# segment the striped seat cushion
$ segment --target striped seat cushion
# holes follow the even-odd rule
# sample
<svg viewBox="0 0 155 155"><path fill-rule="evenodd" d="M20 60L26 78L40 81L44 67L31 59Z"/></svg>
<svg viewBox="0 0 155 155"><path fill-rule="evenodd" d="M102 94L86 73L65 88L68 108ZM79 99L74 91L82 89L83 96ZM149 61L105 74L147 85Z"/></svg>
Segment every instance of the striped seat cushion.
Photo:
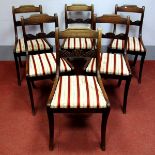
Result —
<svg viewBox="0 0 155 155"><path fill-rule="evenodd" d="M54 96L53 97L52 102L48 105L49 107L54 109L57 108L106 108L107 104L107 103L104 97L101 89L97 81L97 78L94 76L61 76L59 79Z"/></svg>
<svg viewBox="0 0 155 155"><path fill-rule="evenodd" d="M124 48L124 40L118 39L114 39L110 47L110 48L119 50L123 50Z"/></svg>
<svg viewBox="0 0 155 155"><path fill-rule="evenodd" d="M37 39L35 40L30 40L27 42L28 46L28 51L32 51L45 50L49 50L50 48L48 44L42 39ZM22 39L19 39L16 47L16 53L20 53L25 52L26 48L25 50L25 45L23 37Z"/></svg>
<svg viewBox="0 0 155 155"><path fill-rule="evenodd" d="M92 40L89 38L69 38L65 39L65 40L62 48L67 49L92 49L93 47Z"/></svg>
<svg viewBox="0 0 155 155"><path fill-rule="evenodd" d="M29 76L31 77L47 75L54 74L56 73L56 53L44 53L42 54L30 55L29 58ZM64 72L71 71L71 68L64 59L61 59L60 64L60 72Z"/></svg>
<svg viewBox="0 0 155 155"><path fill-rule="evenodd" d="M144 46L143 45L138 38L134 37L130 37L128 38L127 47L127 51L131 51L144 52ZM114 49L122 50L124 47L124 41L118 39L114 39L111 45L111 48Z"/></svg>
<svg viewBox="0 0 155 155"><path fill-rule="evenodd" d="M101 56L101 60L100 73L103 74L118 75L122 75L127 76L129 75L129 71L127 67L126 63L124 59L124 56L122 54L102 53ZM86 72L96 72L96 62L95 58L92 58L86 69Z"/></svg>

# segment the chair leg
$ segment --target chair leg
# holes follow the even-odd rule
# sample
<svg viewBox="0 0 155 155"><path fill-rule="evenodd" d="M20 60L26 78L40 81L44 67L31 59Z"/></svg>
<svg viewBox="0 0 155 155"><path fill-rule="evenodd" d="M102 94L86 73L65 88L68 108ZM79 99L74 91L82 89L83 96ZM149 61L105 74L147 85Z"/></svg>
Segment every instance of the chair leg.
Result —
<svg viewBox="0 0 155 155"><path fill-rule="evenodd" d="M135 56L132 66L135 66L137 61L138 55L135 55Z"/></svg>
<svg viewBox="0 0 155 155"><path fill-rule="evenodd" d="M19 57L19 62L21 68L23 65L21 59L21 57Z"/></svg>
<svg viewBox="0 0 155 155"><path fill-rule="evenodd" d="M28 87L30 99L31 102L32 114L35 115L35 111L34 102L32 90L31 84L27 76L26 78Z"/></svg>
<svg viewBox="0 0 155 155"><path fill-rule="evenodd" d="M124 97L123 106L123 112L125 115L126 111L127 103L128 92L131 80L131 77L129 77L126 81L124 93Z"/></svg>
<svg viewBox="0 0 155 155"><path fill-rule="evenodd" d="M47 112L49 124L49 136L50 134L49 141L49 150L53 150L54 148L54 115L52 111L52 114L48 108L47 107Z"/></svg>
<svg viewBox="0 0 155 155"><path fill-rule="evenodd" d="M36 86L33 80L32 83L32 87L35 88L36 88Z"/></svg>
<svg viewBox="0 0 155 155"><path fill-rule="evenodd" d="M145 55L142 55L140 64L140 68L139 75L138 82L141 83L142 74L143 66L145 58Z"/></svg>
<svg viewBox="0 0 155 155"><path fill-rule="evenodd" d="M15 64L16 66L16 71L17 75L18 85L21 86L21 84L20 73L18 60L16 54L14 53Z"/></svg>
<svg viewBox="0 0 155 155"><path fill-rule="evenodd" d="M121 77L118 81L118 82L117 86L120 87L122 81Z"/></svg>
<svg viewBox="0 0 155 155"><path fill-rule="evenodd" d="M106 142L105 143L106 139L106 129L108 117L110 112L110 108L107 108L106 111L105 110L102 114L101 130L101 145L100 143L101 150L103 150L104 151L106 147L105 148Z"/></svg>

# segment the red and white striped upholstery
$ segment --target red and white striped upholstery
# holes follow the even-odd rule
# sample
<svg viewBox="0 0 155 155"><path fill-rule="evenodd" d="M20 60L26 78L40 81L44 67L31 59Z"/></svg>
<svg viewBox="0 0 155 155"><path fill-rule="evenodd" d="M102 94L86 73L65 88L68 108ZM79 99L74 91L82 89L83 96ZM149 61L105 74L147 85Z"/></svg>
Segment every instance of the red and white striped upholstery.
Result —
<svg viewBox="0 0 155 155"><path fill-rule="evenodd" d="M28 51L32 51L45 50L49 50L50 48L48 44L42 39L34 39L36 40L31 40L27 41L28 47ZM19 39L16 47L16 53L20 53L25 52L26 48L25 50L25 45L23 37L22 39Z"/></svg>
<svg viewBox="0 0 155 155"><path fill-rule="evenodd" d="M68 38L66 39L65 40L63 46L64 49L92 49L93 48L93 44L91 39L89 38Z"/></svg>
<svg viewBox="0 0 155 155"><path fill-rule="evenodd" d="M142 44L138 38L134 37L129 37L128 40L127 47L127 51L135 51L144 52L144 48Z"/></svg>
<svg viewBox="0 0 155 155"><path fill-rule="evenodd" d="M131 51L144 52L144 48L142 44L138 38L134 37L129 37L127 43L127 51ZM124 41L118 39L114 39L112 43L111 48L114 49L122 50L124 47Z"/></svg>
<svg viewBox="0 0 155 155"><path fill-rule="evenodd" d="M124 59L124 56L121 54L103 53L102 52L100 60L101 59L100 73L103 74L118 75L122 75L127 76L129 75L129 71L127 67L126 63ZM96 72L96 62L95 58L92 58L86 69L86 72Z"/></svg>
<svg viewBox="0 0 155 155"><path fill-rule="evenodd" d="M44 53L42 54L30 55L29 58L29 75L30 77L39 76L54 74L56 73L56 53ZM60 72L64 72L71 71L71 68L64 59L61 59L60 62Z"/></svg>
<svg viewBox="0 0 155 155"><path fill-rule="evenodd" d="M57 108L106 108L107 104L107 103L104 97L101 89L97 81L97 78L94 76L61 76L59 79L54 96L53 97L52 102L48 105L49 107L54 109Z"/></svg>
<svg viewBox="0 0 155 155"><path fill-rule="evenodd" d="M122 50L124 49L124 40L118 39L114 39L111 45L112 50L113 49Z"/></svg>

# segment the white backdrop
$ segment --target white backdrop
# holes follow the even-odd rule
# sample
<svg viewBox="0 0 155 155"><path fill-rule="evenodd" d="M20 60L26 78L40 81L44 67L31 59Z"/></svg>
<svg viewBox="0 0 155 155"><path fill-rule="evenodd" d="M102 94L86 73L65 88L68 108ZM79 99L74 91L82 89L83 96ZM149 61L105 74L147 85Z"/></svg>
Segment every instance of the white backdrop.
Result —
<svg viewBox="0 0 155 155"><path fill-rule="evenodd" d="M107 1L99 0L0 0L0 45L13 45L14 43L14 33L12 15L12 6L18 7L18 6L26 4L28 5L32 4L37 5L41 4L43 7L43 12L52 15L57 12L59 19L59 25L63 30L64 28L64 5L67 4L77 3L88 4L94 4L94 10L97 15L107 14L109 13L113 13L114 11L115 4L121 5L125 4L129 4L141 6L145 6L145 12L143 30L143 37L145 45L150 46L155 46L155 42L153 37L155 36L155 27L154 29L155 22L154 18L155 14L155 9L153 9L153 6L155 6L155 1L153 0L111 0Z"/></svg>

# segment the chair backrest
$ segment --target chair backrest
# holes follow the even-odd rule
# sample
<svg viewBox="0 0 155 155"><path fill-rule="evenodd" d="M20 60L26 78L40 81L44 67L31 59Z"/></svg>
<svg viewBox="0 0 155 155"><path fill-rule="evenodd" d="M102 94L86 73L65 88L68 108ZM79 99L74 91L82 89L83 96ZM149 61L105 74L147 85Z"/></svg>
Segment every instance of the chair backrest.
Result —
<svg viewBox="0 0 155 155"><path fill-rule="evenodd" d="M94 11L94 7L92 3L90 6L83 4L73 4L69 6L66 3L65 5L65 28L68 28L70 23L70 25L73 24L71 25L76 24L77 24L81 27L79 24L82 24L86 26L87 24L90 26L88 27L93 29L93 21ZM80 18L73 18L73 16L72 16L75 12L76 14L76 16L80 14L81 15ZM86 17L86 20L84 17L84 13L88 13L89 14L88 16L90 17ZM76 27L78 27L77 25Z"/></svg>
<svg viewBox="0 0 155 155"><path fill-rule="evenodd" d="M60 66L60 58L92 58L96 58L97 62L97 71L99 71L99 61L100 57L101 43L101 31L98 31L90 29L67 29L63 31L59 31L58 27L56 30L56 34L55 38L56 46L57 64L57 69L59 72ZM71 50L66 50L61 48L61 40L63 40L67 38L89 38L95 41L96 45L94 45L94 48L93 48L88 51L84 51L80 49L79 50L75 49Z"/></svg>
<svg viewBox="0 0 155 155"><path fill-rule="evenodd" d="M42 7L41 5L37 6L31 5L23 5L21 6L20 6L16 8L13 6L12 9L13 21L14 25L15 37L16 41L18 38L18 32L17 28L22 26L21 24L21 20L17 19L17 15L22 15L26 13L27 14L33 13L37 13L42 14ZM41 31L43 31L43 27L44 26L40 25Z"/></svg>
<svg viewBox="0 0 155 155"><path fill-rule="evenodd" d="M102 33L102 38L110 39L114 40L112 39L120 39L124 41L124 46L125 46L124 50L126 49L127 43L128 33L129 31L130 19L129 17L125 18L122 17L118 15L113 14L109 14L107 15L103 15L98 17L94 16L94 28L96 29L97 24L109 24L113 26L120 25L124 25L125 27L125 31L124 31L117 33L115 32L117 31L111 31L109 30L108 32Z"/></svg>
<svg viewBox="0 0 155 155"><path fill-rule="evenodd" d="M115 10L115 14L117 14L123 12L129 13L129 15L134 14L134 19L137 13L138 14L141 16L136 18L138 19L136 21L132 21L131 17L133 16L130 16L130 25L137 26L139 27L139 39L142 35L142 29L144 16L145 8L144 6L140 7L139 7L136 5L128 5L118 6L116 3Z"/></svg>
<svg viewBox="0 0 155 155"><path fill-rule="evenodd" d="M53 31L47 32L49 33L42 32L42 31L36 34L31 34L27 33L26 28L28 26L44 25L47 24L54 24L56 29L57 26L58 28L58 17L55 13L54 16L50 16L46 14L34 14L36 15L32 15L28 18L25 18L25 20L22 16L21 20L23 32L25 45L26 49L26 51L28 50L28 46L27 41L37 39L45 39L45 42L47 38L55 38L55 30ZM34 55L36 53L35 51Z"/></svg>

